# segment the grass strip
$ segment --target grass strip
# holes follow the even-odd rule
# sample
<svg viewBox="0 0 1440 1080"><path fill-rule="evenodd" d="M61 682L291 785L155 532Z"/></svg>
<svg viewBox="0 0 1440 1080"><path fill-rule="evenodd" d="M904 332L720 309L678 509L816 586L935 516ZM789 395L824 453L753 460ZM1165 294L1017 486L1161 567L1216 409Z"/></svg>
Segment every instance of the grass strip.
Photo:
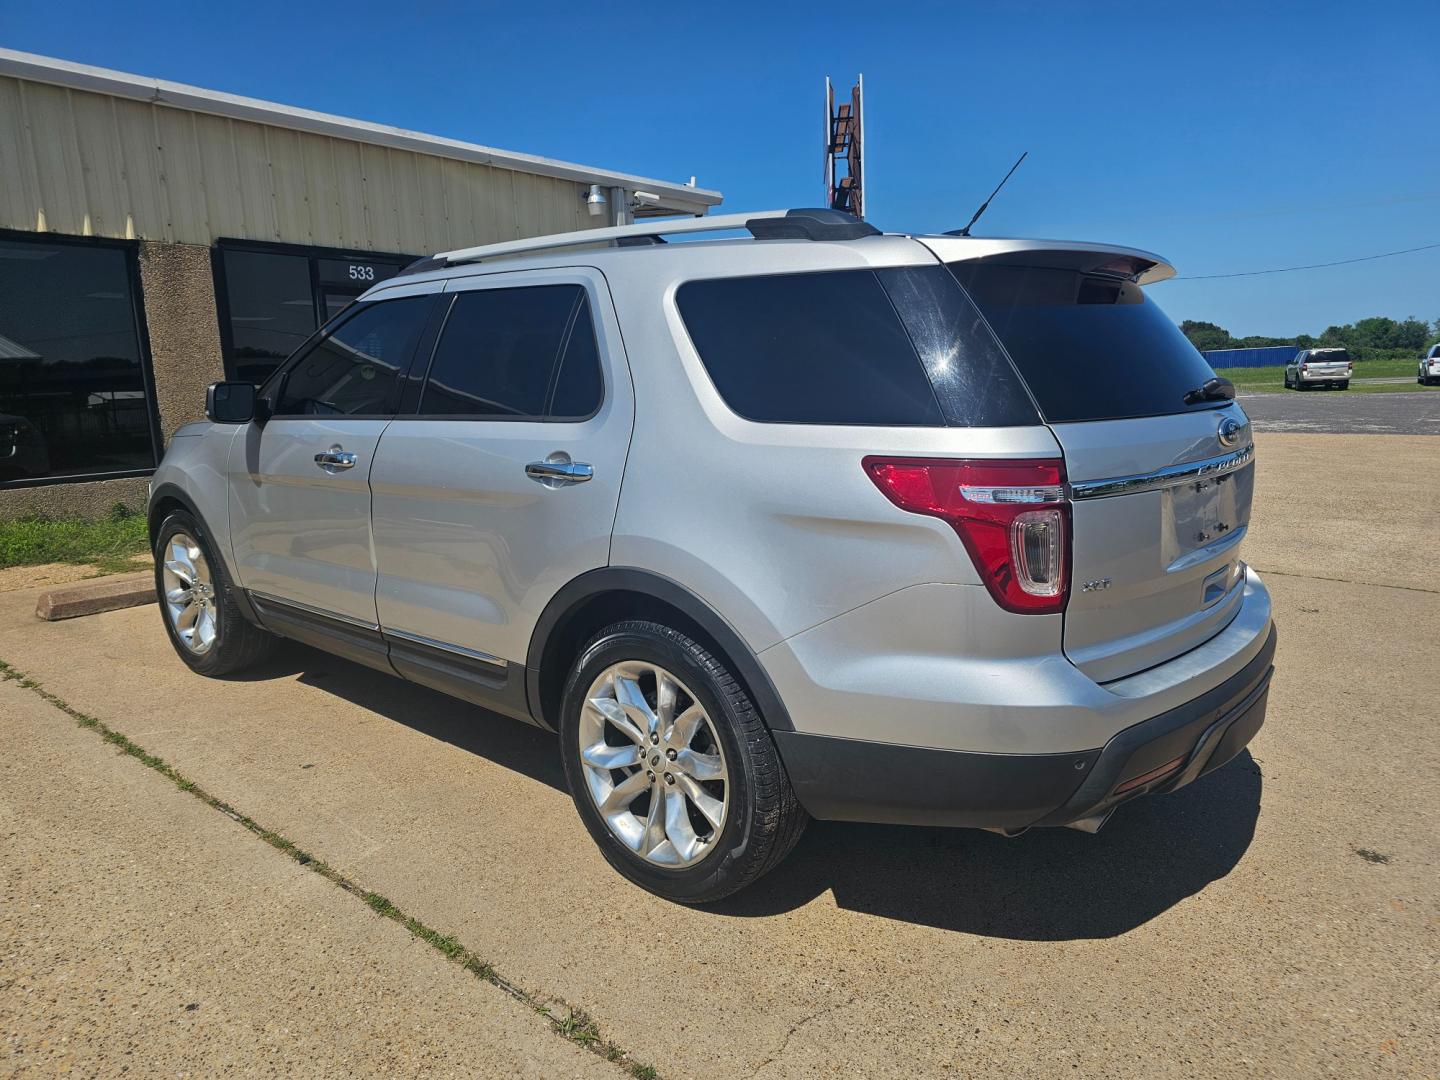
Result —
<svg viewBox="0 0 1440 1080"><path fill-rule="evenodd" d="M96 717L81 711L1 659L0 678L33 692L84 728L95 732L122 753L132 757L172 782L176 787L231 818L261 840L366 904L378 915L400 924L410 933L477 978L494 986L543 1017L555 1034L619 1066L637 1080L659 1080L655 1067L638 1062L611 1040L604 1038L594 1020L584 1010L556 998L542 1000L501 975L494 967L452 935L442 934L405 912L382 895L368 889L198 786L167 762Z"/></svg>
<svg viewBox="0 0 1440 1080"><path fill-rule="evenodd" d="M51 563L90 564L107 573L135 569L135 558L148 552L147 521L145 515L116 504L106 517L99 520L61 519L31 515L12 521L0 522L0 568Z"/></svg>

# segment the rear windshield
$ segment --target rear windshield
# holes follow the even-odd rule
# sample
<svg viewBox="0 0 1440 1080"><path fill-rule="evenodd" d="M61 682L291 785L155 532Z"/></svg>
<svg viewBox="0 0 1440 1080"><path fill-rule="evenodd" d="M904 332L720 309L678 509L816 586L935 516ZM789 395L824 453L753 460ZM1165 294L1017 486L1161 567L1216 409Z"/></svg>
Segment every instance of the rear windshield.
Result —
<svg viewBox="0 0 1440 1080"><path fill-rule="evenodd" d="M678 289L676 302L694 346L722 399L739 416L760 422L848 425L1000 427L1037 424L1040 420L1020 380L979 313L940 265L696 280Z"/></svg>
<svg viewBox="0 0 1440 1080"><path fill-rule="evenodd" d="M1218 407L1215 401L1186 406L1184 396L1215 374L1174 323L1135 284L1069 270L1014 266L976 260L948 264L951 271L981 310L1019 370L1047 421L1059 423L1165 415Z"/></svg>
<svg viewBox="0 0 1440 1080"><path fill-rule="evenodd" d="M1308 361L1318 363L1343 362L1349 362L1350 358L1347 349L1327 349L1325 350L1312 350L1308 357Z"/></svg>

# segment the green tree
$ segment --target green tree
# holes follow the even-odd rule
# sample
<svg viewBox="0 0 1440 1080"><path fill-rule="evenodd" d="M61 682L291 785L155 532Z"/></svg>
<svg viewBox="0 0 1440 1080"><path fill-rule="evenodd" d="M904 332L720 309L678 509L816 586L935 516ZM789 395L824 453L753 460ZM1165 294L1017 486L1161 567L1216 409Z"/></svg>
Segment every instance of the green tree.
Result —
<svg viewBox="0 0 1440 1080"><path fill-rule="evenodd" d="M1233 346L1233 341L1228 331L1214 323L1201 321L1185 320L1180 325L1180 329L1197 349L1203 351L1229 348Z"/></svg>

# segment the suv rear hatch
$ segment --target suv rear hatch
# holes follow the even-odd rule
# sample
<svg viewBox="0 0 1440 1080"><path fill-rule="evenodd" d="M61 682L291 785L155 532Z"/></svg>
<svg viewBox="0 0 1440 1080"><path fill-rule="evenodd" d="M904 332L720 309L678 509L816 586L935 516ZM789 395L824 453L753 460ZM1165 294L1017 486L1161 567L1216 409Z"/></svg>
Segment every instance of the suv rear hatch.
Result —
<svg viewBox="0 0 1440 1080"><path fill-rule="evenodd" d="M1310 378L1349 378L1352 366L1348 352L1342 348L1332 350L1313 350L1303 362L1304 373Z"/></svg>
<svg viewBox="0 0 1440 1080"><path fill-rule="evenodd" d="M981 310L1008 353L1063 451L1073 506L1071 584L1064 619L1063 646L1070 660L1098 682L1112 681L1159 664L1194 648L1222 629L1238 610L1243 590L1239 550L1249 519L1254 484L1250 428L1242 409L1231 401L1186 401L1186 395L1215 375L1209 365L1136 283L1168 276L1168 267L1152 256L1120 249L1087 249L1074 245L998 250L994 241L925 239Z"/></svg>

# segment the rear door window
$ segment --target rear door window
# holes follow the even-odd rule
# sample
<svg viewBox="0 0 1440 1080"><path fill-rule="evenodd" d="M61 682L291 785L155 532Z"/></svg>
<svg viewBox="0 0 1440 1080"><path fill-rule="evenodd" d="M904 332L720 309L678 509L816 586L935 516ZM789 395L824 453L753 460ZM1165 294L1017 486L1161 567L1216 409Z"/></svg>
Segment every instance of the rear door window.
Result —
<svg viewBox="0 0 1440 1080"><path fill-rule="evenodd" d="M1218 407L1225 402L1184 403L1184 395L1214 376L1214 371L1168 316L1135 283L1064 270L973 260L949 264L951 272L978 306L1019 371L1047 421L1058 423L1167 415Z"/></svg>
<svg viewBox="0 0 1440 1080"><path fill-rule="evenodd" d="M940 266L877 271L860 270L699 280L686 283L677 291L677 304L692 341L716 389L729 408L742 417L759 422L840 425L930 426L1034 424L1038 420L1017 377L973 308Z"/></svg>
<svg viewBox="0 0 1440 1080"><path fill-rule="evenodd" d="M458 294L446 319L419 404L420 415L507 419L585 419L598 409L602 394L598 350L586 292L577 284L467 291Z"/></svg>

